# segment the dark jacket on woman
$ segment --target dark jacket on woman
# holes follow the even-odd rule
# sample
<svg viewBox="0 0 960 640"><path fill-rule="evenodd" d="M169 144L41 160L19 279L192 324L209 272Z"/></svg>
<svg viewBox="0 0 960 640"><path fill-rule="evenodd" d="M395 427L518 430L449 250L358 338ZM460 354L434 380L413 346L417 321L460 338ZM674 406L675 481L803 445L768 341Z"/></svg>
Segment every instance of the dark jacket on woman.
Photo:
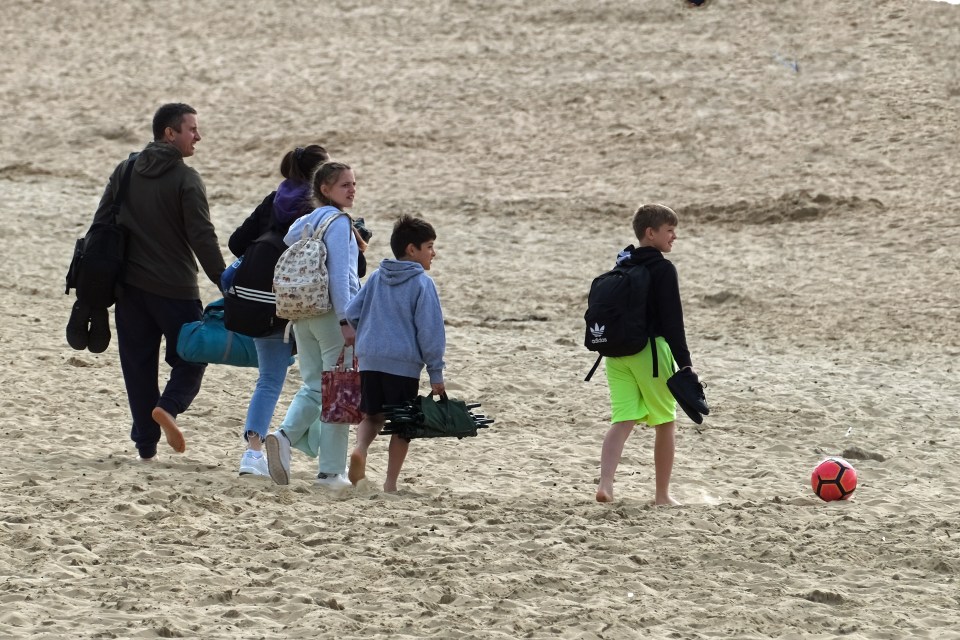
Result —
<svg viewBox="0 0 960 640"><path fill-rule="evenodd" d="M295 220L304 215L314 211L309 185L305 183L296 183L285 179L276 190L268 195L262 202L230 237L228 245L232 253L240 258L249 246L261 235L269 230L275 230L284 235ZM358 271L360 278L366 274L366 261L362 251L358 257Z"/></svg>
<svg viewBox="0 0 960 640"><path fill-rule="evenodd" d="M292 222L301 216L313 210L313 206L310 200L310 186L305 183L300 183L284 180L275 191L266 196L259 206L250 214L229 238L228 246L233 254L238 257L242 256L248 247L261 235L269 230L277 230L281 235L285 234Z"/></svg>

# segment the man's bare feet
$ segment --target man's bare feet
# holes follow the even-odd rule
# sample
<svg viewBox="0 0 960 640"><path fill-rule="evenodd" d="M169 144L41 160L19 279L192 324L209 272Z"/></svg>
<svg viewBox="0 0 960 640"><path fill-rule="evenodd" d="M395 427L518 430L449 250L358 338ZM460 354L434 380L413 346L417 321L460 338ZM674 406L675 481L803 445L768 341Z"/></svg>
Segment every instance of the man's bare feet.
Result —
<svg viewBox="0 0 960 640"><path fill-rule="evenodd" d="M386 483L383 486L383 491L386 493L394 494L398 493L398 488L395 482L392 484Z"/></svg>
<svg viewBox="0 0 960 640"><path fill-rule="evenodd" d="M653 504L656 506L680 506L681 504L669 495L664 498L656 498Z"/></svg>
<svg viewBox="0 0 960 640"><path fill-rule="evenodd" d="M152 417L160 427L168 444L178 453L183 453L186 448L185 439L173 416L160 407L155 407L152 412Z"/></svg>
<svg viewBox="0 0 960 640"><path fill-rule="evenodd" d="M356 486L360 480L365 479L365 471L366 457L362 452L355 450L351 453L349 463L348 478L353 485Z"/></svg>

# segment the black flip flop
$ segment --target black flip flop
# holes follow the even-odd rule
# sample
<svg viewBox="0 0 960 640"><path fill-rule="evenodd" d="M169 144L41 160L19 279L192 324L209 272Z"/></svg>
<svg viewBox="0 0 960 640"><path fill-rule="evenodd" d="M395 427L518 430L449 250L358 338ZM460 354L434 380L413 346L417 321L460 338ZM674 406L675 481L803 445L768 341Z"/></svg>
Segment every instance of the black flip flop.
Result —
<svg viewBox="0 0 960 640"><path fill-rule="evenodd" d="M703 421L703 415L709 415L709 409L703 391L704 387L695 372L690 369L681 369L667 380L667 385L680 407L693 422L700 425Z"/></svg>

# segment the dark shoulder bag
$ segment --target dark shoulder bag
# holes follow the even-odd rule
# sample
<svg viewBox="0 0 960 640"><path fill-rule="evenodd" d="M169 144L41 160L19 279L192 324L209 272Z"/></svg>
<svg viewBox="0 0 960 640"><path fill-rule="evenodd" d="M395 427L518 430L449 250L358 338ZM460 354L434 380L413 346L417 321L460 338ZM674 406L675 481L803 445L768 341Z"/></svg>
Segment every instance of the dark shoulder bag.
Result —
<svg viewBox="0 0 960 640"><path fill-rule="evenodd" d="M118 191L110 210L111 214L108 222L95 222L84 237L77 240L73 257L67 273L65 293L69 294L71 288L76 289L77 300L92 309L107 308L117 300L120 292L120 280L126 260L126 253L128 230L117 223L117 218L128 188L133 167L138 154L133 152L129 157L123 172Z"/></svg>

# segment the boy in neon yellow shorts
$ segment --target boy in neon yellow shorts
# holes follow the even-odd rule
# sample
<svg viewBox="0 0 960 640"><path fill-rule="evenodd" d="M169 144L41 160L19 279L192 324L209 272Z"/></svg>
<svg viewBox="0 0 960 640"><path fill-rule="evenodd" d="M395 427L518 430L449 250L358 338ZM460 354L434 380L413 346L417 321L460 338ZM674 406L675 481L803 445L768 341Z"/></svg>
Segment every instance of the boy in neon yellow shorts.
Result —
<svg viewBox="0 0 960 640"><path fill-rule="evenodd" d="M675 505L679 503L670 496L669 487L675 455L675 434L676 402L665 382L677 368L693 368L686 342L677 272L674 265L662 255L670 252L677 235L678 216L671 208L657 204L640 206L634 215L632 225L640 247L629 246L619 253L617 265L642 265L649 271L650 280L647 304L647 324L656 349L658 373L655 377L650 341L639 353L623 357L607 357L606 370L611 399L612 425L604 439L601 455L601 468L596 500L600 502L612 502L614 498L613 483L625 443L636 423L643 422L655 428L654 458L656 480L655 505Z"/></svg>

